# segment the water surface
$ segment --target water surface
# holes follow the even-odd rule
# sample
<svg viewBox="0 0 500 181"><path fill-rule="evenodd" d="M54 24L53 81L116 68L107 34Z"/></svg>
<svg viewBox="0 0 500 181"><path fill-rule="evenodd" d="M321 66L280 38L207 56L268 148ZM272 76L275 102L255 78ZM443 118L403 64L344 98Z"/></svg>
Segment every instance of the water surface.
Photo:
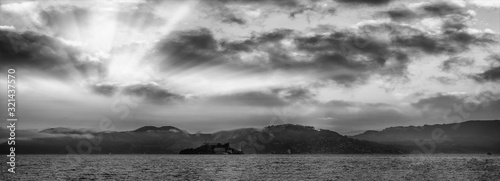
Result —
<svg viewBox="0 0 500 181"><path fill-rule="evenodd" d="M2 170L0 180L500 180L500 157L483 155L433 155L429 156L419 155L17 155L16 174L6 174L7 165L5 163L0 166Z"/></svg>

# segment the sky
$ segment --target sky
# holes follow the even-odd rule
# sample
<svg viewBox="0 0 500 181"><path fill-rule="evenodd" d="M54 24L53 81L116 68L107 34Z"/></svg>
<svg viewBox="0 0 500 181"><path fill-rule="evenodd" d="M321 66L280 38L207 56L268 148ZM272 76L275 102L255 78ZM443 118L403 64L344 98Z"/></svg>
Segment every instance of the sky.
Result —
<svg viewBox="0 0 500 181"><path fill-rule="evenodd" d="M418 1L400 0L275 0L148 1L130 0L100 1L0 1L0 74L5 78L0 80L0 86L7 87L6 73L9 68L16 68L18 129L41 129L63 127L102 130L103 124L110 124L114 131L131 130L147 125L158 126L172 125L192 132L209 132L247 127L262 127L285 123L306 125L336 131L342 134L353 134L368 130L379 130L393 126L401 126L454 123L469 120L500 118L500 33L500 2L495 0ZM2 103L0 113L6 116L7 106ZM2 101L6 100L6 89L1 89Z"/></svg>

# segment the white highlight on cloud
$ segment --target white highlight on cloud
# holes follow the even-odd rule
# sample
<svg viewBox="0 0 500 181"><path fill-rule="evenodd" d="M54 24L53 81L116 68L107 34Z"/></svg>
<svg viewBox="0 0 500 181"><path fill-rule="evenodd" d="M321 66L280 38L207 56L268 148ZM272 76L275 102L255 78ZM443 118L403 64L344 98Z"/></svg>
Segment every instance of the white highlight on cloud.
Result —
<svg viewBox="0 0 500 181"><path fill-rule="evenodd" d="M33 2L26 1L26 2L13 3L5 4L1 6L2 11L7 11L15 13L22 13L27 11L25 10L31 10L37 7L37 4Z"/></svg>
<svg viewBox="0 0 500 181"><path fill-rule="evenodd" d="M500 8L500 1L498 0L468 0L467 2L473 5L481 7L485 7Z"/></svg>
<svg viewBox="0 0 500 181"><path fill-rule="evenodd" d="M167 24L162 30L163 35L168 35L176 26L187 14L191 11L192 7L198 3L198 1L187 1L187 2L180 6L170 18Z"/></svg>
<svg viewBox="0 0 500 181"><path fill-rule="evenodd" d="M14 31L15 29L15 27L11 26L4 26L0 25L0 30L5 30Z"/></svg>

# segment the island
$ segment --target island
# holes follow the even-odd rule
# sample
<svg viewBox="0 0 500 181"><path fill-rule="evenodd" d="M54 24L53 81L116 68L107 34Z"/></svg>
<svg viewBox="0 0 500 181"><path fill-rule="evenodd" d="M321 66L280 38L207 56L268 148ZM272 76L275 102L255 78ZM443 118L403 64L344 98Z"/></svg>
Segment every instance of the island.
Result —
<svg viewBox="0 0 500 181"><path fill-rule="evenodd" d="M193 149L194 148L190 148L186 149L180 151L179 154L242 154L244 153L240 150L235 149L230 147L230 144L228 143L223 144L219 143L205 143L201 146Z"/></svg>

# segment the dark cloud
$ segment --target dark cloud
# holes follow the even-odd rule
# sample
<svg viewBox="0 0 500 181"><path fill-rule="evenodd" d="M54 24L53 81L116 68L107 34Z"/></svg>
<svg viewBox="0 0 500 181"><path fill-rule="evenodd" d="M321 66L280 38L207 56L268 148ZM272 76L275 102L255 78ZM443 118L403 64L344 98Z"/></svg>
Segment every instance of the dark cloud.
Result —
<svg viewBox="0 0 500 181"><path fill-rule="evenodd" d="M231 14L229 15L227 15L222 18L221 19L222 22L231 24L232 23L240 25L242 25L246 24L246 20L245 20L242 18L235 16L237 15Z"/></svg>
<svg viewBox="0 0 500 181"><path fill-rule="evenodd" d="M393 0L334 0L341 3L352 4L359 4L376 5L382 5L387 4Z"/></svg>
<svg viewBox="0 0 500 181"><path fill-rule="evenodd" d="M290 87L286 88L279 88L271 89L272 92L277 94L284 99L290 102L309 102L313 101L316 94L313 92L311 87Z"/></svg>
<svg viewBox="0 0 500 181"><path fill-rule="evenodd" d="M189 103L189 101L196 102L200 101L209 105L213 104L225 106L240 106L263 107L282 107L295 104L316 103L314 98L316 95L314 92L312 87L289 87L271 88L262 90L239 92L224 94L209 96L202 99L196 97L188 98L180 94L175 93L161 86L154 83L147 83L128 85L120 85L116 83L106 82L90 85L89 88L97 94L108 96L112 96L116 94L130 95L155 104L166 104L179 102L181 101Z"/></svg>
<svg viewBox="0 0 500 181"><path fill-rule="evenodd" d="M500 108L500 100L499 94L489 91L482 91L477 94L473 95L467 94L451 94L439 93L424 97L413 103L412 102L412 106L421 110L435 111L442 114L445 112L442 112L450 109L455 110L455 107L461 107L463 108L476 106L478 108L471 111L465 111L468 112L474 112L480 114L483 112L490 114L490 109Z"/></svg>
<svg viewBox="0 0 500 181"><path fill-rule="evenodd" d="M124 94L131 95L143 98L143 100L150 101L148 102L159 104L167 104L176 102L184 100L186 98L182 95L174 93L167 89L155 84L150 83L146 83L144 84L139 84L124 86L122 92Z"/></svg>
<svg viewBox="0 0 500 181"><path fill-rule="evenodd" d="M236 93L216 96L210 97L207 102L210 104L218 104L226 106L240 106L242 105L260 107L281 107L287 105L286 100L282 99L277 95L271 92L261 91L250 91L248 92Z"/></svg>
<svg viewBox="0 0 500 181"><path fill-rule="evenodd" d="M244 14L241 9L238 9L238 7L234 7L234 5L252 6L261 9L266 15L272 11L277 12L275 11L295 12L305 8L307 6L301 3L308 3L307 1L289 0L226 0L215 0L213 1L202 1L206 6L202 7L206 8L205 13L207 16L215 18L224 23L243 25L247 23L242 14ZM266 8L269 8L273 10L267 10Z"/></svg>
<svg viewBox="0 0 500 181"><path fill-rule="evenodd" d="M417 35L402 37L396 37L394 41L395 44L410 48L415 48L425 52L426 53L434 53L451 52L455 50L445 44L442 44L433 37L429 37L428 35L424 34L419 34L421 35Z"/></svg>
<svg viewBox="0 0 500 181"><path fill-rule="evenodd" d="M341 85L350 86L364 83L373 75L378 74L390 79L405 78L407 73L407 66L412 60L412 55L426 54L435 55L453 55L465 52L474 47L487 47L499 41L495 34L468 31L467 24L471 16L464 7L453 3L440 2L438 3L425 3L415 8L401 8L394 12L390 11L386 12L396 19L409 19L427 17L440 17L444 20L440 33L429 32L400 22L376 23L368 23L360 25L357 29L340 30L333 27L329 27L312 35L288 29L278 29L267 32L253 33L250 37L237 41L215 39L210 31L206 29L193 30L175 33L174 38L168 38L160 43L157 50L166 56L164 63L185 69L197 66L210 66L229 65L243 69L254 69L259 71L280 70L292 73L305 73L316 76L317 79L334 82ZM249 60L247 55L252 53L260 55ZM461 64L448 62L444 67L448 71L448 65ZM494 71L488 74L496 75ZM388 39L382 39L385 35Z"/></svg>
<svg viewBox="0 0 500 181"><path fill-rule="evenodd" d="M481 47L486 47L493 44L499 40L493 34L483 33L472 33L464 31L458 30L449 30L442 33L443 34L434 35L426 32L422 32L415 34L410 34L404 35L396 32L397 35L393 37L393 44L403 48L407 48L415 50L419 50L425 53L430 54L455 54L467 51L472 47L477 46ZM393 29L394 31L398 31L398 29Z"/></svg>
<svg viewBox="0 0 500 181"><path fill-rule="evenodd" d="M406 7L398 7L381 13L382 15L386 15L390 18L395 21L404 21L413 19L417 17L418 16L417 13L410 9Z"/></svg>
<svg viewBox="0 0 500 181"><path fill-rule="evenodd" d="M337 83L348 86L352 84L362 82L366 80L368 76L366 73L368 66L365 64L359 63L346 58L346 57L339 54L326 54L322 55L318 55L313 61L315 62L307 63L304 68L307 68L312 66L311 70L320 70L326 75L328 79L335 81Z"/></svg>
<svg viewBox="0 0 500 181"><path fill-rule="evenodd" d="M318 33L320 34L325 33L329 33L334 31L338 28L336 26L329 24L320 24L315 27L309 28L310 32Z"/></svg>
<svg viewBox="0 0 500 181"><path fill-rule="evenodd" d="M316 104L315 98L316 95L312 87L280 87L278 88L271 88L263 90L247 91L243 92L239 92L214 96L208 98L206 102L210 104L217 104L227 106L243 106L266 107L281 107L300 104Z"/></svg>
<svg viewBox="0 0 500 181"><path fill-rule="evenodd" d="M297 15L306 14L306 19L308 23L312 22L310 20L312 16L319 15L318 18L320 18L320 19L328 15L333 15L337 12L337 8L335 7L331 7L327 6L321 7L321 5L317 5L316 3L316 5L304 7L302 8L298 8L295 10L293 10L288 14L291 19L297 18L296 17Z"/></svg>
<svg viewBox="0 0 500 181"><path fill-rule="evenodd" d="M307 7L307 8L298 9L294 11L292 11L289 15L290 18L295 18L296 15L302 14L307 11L311 11L315 9L311 8ZM330 12L333 14L335 11L335 9L332 10L334 11Z"/></svg>
<svg viewBox="0 0 500 181"><path fill-rule="evenodd" d="M481 82L484 81L496 81L500 80L500 67L494 67L492 68L491 68L482 73L476 75L475 78L477 80Z"/></svg>
<svg viewBox="0 0 500 181"><path fill-rule="evenodd" d="M381 108L390 108L394 107L389 104L383 103L366 103L350 101L336 100L330 100L330 101L320 104L322 107L331 108L336 108L334 109L343 108L345 109L350 108L362 107Z"/></svg>
<svg viewBox="0 0 500 181"><path fill-rule="evenodd" d="M264 5L268 5L286 8L302 7L303 6L300 0L215 0L213 1L209 1L206 3L213 4L251 4Z"/></svg>
<svg viewBox="0 0 500 181"><path fill-rule="evenodd" d="M299 63L300 67L315 70L319 70L331 80L344 85L350 85L354 83L362 83L368 79L373 74L378 73L382 75L393 76L401 76L405 71L406 65L409 61L408 56L403 52L394 50L388 43L366 35L367 34L358 34L354 32L342 31L335 31L333 29L331 33L311 36L303 36L295 38L295 44L298 50L305 52L313 58L309 61ZM387 67L386 62L391 59L396 62L393 67Z"/></svg>
<svg viewBox="0 0 500 181"><path fill-rule="evenodd" d="M333 100L329 101L324 104L326 107L341 108L345 108L354 106L355 104L354 102L338 100Z"/></svg>
<svg viewBox="0 0 500 181"><path fill-rule="evenodd" d="M332 2L328 0L217 0L213 1L203 1L205 10L205 14L209 17L213 17L224 23L244 25L248 22L255 21L255 17L251 20L247 17L245 17L245 11L240 7L250 7L253 9L259 9L260 13L260 16L265 17L273 13L286 14L293 19L298 15L307 12L311 12L322 17L326 15L331 15L336 12L336 8L329 5ZM329 4L326 7L325 4Z"/></svg>
<svg viewBox="0 0 500 181"><path fill-rule="evenodd" d="M470 45L481 45L494 43L496 38L490 34L485 33L477 34L470 33L467 29L474 15L464 6L453 2L438 1L419 4L418 6L410 8L405 6L396 7L378 14L386 15L394 21L399 22L410 22L419 21L424 18L435 18L438 20L442 21L441 29L443 33L436 35L432 35L426 32L422 32L419 34L414 34L410 36L398 37L395 41L400 44L406 46L418 48L428 53L443 53L441 52L455 53L466 50L468 49Z"/></svg>
<svg viewBox="0 0 500 181"><path fill-rule="evenodd" d="M270 32L261 33L259 36L253 38L256 43L271 43L279 41L284 39L290 36L294 31L289 29L277 29Z"/></svg>
<svg viewBox="0 0 500 181"><path fill-rule="evenodd" d="M59 51L60 52L67 48L59 42L52 38L32 32L19 33L10 31L4 31L0 30L0 52L1 60L3 65L31 66L42 69L51 69L66 62L62 59L60 54L56 54L55 52ZM54 53L47 52L47 50L53 50Z"/></svg>
<svg viewBox="0 0 500 181"><path fill-rule="evenodd" d="M444 38L441 40L444 42L452 43L451 46L455 46L452 48L459 49L458 46L463 46L468 47L464 49L467 50L470 46L475 45L479 46L484 45L490 45L498 42L498 38L494 35L493 34L485 33L474 34L469 32L463 31L457 31L449 30L444 32Z"/></svg>
<svg viewBox="0 0 500 181"><path fill-rule="evenodd" d="M262 45L276 44L279 41L283 40L287 38L290 38L294 31L289 29L276 29L269 32L265 32L258 34L254 34L247 39L242 40L238 41L221 41L221 46L226 53L249 52L255 50L259 50Z"/></svg>
<svg viewBox="0 0 500 181"><path fill-rule="evenodd" d="M310 36L305 36L290 30L282 29L258 35L243 41L235 42L224 42L223 46L227 51L232 53L256 51L263 51L267 56L267 68L291 71L313 71L320 76L344 85L350 85L355 82L362 82L369 77L369 72L384 66L386 61L392 57L396 60L405 64L409 59L401 52L392 52L389 48L388 44L366 36L347 31L336 31L332 29L330 33ZM282 44L281 41L290 41L296 48L290 49ZM293 55L294 52L300 52L308 56L306 59ZM365 55L365 59L360 60L358 55ZM355 46L358 42L363 42L363 46Z"/></svg>
<svg viewBox="0 0 500 181"><path fill-rule="evenodd" d="M445 17L447 18L443 18L443 24L441 28L444 31L466 31L466 29L468 26L467 24L471 17L469 16L456 15L453 15L449 16Z"/></svg>
<svg viewBox="0 0 500 181"><path fill-rule="evenodd" d="M99 94L107 96L111 96L118 92L119 88L116 84L112 83L99 83L90 86L91 90L96 93Z"/></svg>
<svg viewBox="0 0 500 181"><path fill-rule="evenodd" d="M245 25L247 23L242 12L241 11L237 9L233 9L227 6L227 4L223 4L219 2L215 1L205 1L207 2L203 2L208 4L208 6L203 6L206 8L205 13L209 17L211 17L216 19L224 23L241 25Z"/></svg>
<svg viewBox="0 0 500 181"><path fill-rule="evenodd" d="M159 46L158 51L165 55L166 64L184 68L199 66L206 66L235 64L263 69L282 70L300 73L309 71L313 71L322 79L331 80L339 84L348 86L366 81L371 75L376 74L392 77L402 77L406 72L407 65L411 60L408 55L416 51L428 54L452 54L465 51L474 46L482 46L497 41L485 34L470 34L465 32L449 31L441 35L434 35L404 26L391 23L386 24L368 25L360 27L365 32L346 31L331 29L329 33L318 34L310 36L306 36L294 31L286 29L280 29L265 33L255 34L250 38L238 41L216 40L208 29L202 29L176 33L173 37L163 41ZM263 53L265 61L258 62L245 60L240 60L239 53L259 52ZM374 36L368 36L372 33L378 33L384 29L390 29L392 38L389 42L378 39ZM293 48L283 45L282 41L287 41L292 44ZM303 53L306 58L297 56L293 53ZM385 63L389 60L393 61L390 67Z"/></svg>
<svg viewBox="0 0 500 181"><path fill-rule="evenodd" d="M385 43L363 34L358 34L354 32L348 31L332 31L331 33L324 35L317 35L311 36L297 37L295 41L299 50L307 51L312 53L323 52L335 52L344 56L352 56L359 53L367 55L371 58L369 61L374 61L384 65L385 60L390 52L388 49L388 44Z"/></svg>
<svg viewBox="0 0 500 181"><path fill-rule="evenodd" d="M431 2L423 3L415 7L399 6L390 9L386 11L383 11L377 15L386 15L390 18L395 21L410 21L415 20L426 17L452 18L463 17L471 18L472 16L465 7L462 6L453 2L436 1L438 2Z"/></svg>
<svg viewBox="0 0 500 181"><path fill-rule="evenodd" d="M168 38L161 41L157 46L156 50L160 55L165 56L165 60L162 66L165 67L173 66L180 67L188 67L199 66L199 65L215 63L220 60L215 59L219 54L218 49L218 43L213 36L213 34L207 29L202 28L202 29L178 32L175 32L168 36Z"/></svg>
<svg viewBox="0 0 500 181"><path fill-rule="evenodd" d="M411 105L419 109L424 109L431 110L435 109L444 110L452 108L453 105L463 103L466 97L462 96L446 94L437 94L430 97L425 98L421 99Z"/></svg>
<svg viewBox="0 0 500 181"><path fill-rule="evenodd" d="M42 71L50 75L53 75L59 78L66 79L71 77L75 73L82 75L85 77L96 75L99 77L105 75L105 71L101 62L103 60L90 60L92 59L97 59L91 55L83 53L77 48L68 45L53 37L29 31L23 33L12 31L6 31L0 30L0 61L2 62L2 66L11 66L20 68L24 68Z"/></svg>
<svg viewBox="0 0 500 181"><path fill-rule="evenodd" d="M494 111L500 109L500 96L498 93L494 93L490 91L483 91L476 95L456 94L445 94L441 93L428 96L420 99L411 105L420 110L424 119L436 121L454 121L449 119L455 119L457 115L464 121L468 120L489 119L496 119L500 114L498 111Z"/></svg>
<svg viewBox="0 0 500 181"><path fill-rule="evenodd" d="M276 43L281 40L287 37L293 32L292 30L282 29L277 30L250 37L249 39L242 41L232 41L216 40L210 30L203 28L200 29L175 32L171 34L168 38L163 40L157 44L154 55L162 57L161 66L166 69L173 67L177 69L187 69L200 66L220 66L218 65L230 66L233 68L241 68L250 69L255 68L259 69L259 66L247 66L242 62L238 60L237 54L242 52L259 51L261 47ZM286 52L282 52L281 50L271 51L272 47L267 51L270 55L271 62L277 62L283 59L287 59Z"/></svg>
<svg viewBox="0 0 500 181"><path fill-rule="evenodd" d="M500 54L493 54L485 58L489 61L491 62L490 67L483 72L472 76L473 79L479 82L496 81L500 80Z"/></svg>
<svg viewBox="0 0 500 181"><path fill-rule="evenodd" d="M372 25L368 28L362 27L365 33L361 33L354 31L340 31L332 30L327 34L299 37L295 39L297 49L307 52L315 58L308 63L314 65L315 70L322 70L324 72L335 73L330 77L338 83L349 85L347 84L358 81L362 82L369 78L371 74L378 74L386 76L403 76L406 71L406 66L410 60L406 52L397 50L397 47L393 47L390 42L383 41L378 39L374 36L369 36L372 32L379 31L377 26ZM343 69L349 71L340 71L334 72L335 69ZM389 60L393 61L391 65L386 65ZM339 75L340 72L345 72Z"/></svg>
<svg viewBox="0 0 500 181"><path fill-rule="evenodd" d="M474 64L474 60L469 58L459 57L451 57L443 62L440 67L442 70L447 72L456 68L468 66L470 66Z"/></svg>
<svg viewBox="0 0 500 181"><path fill-rule="evenodd" d="M436 2L426 3L419 7L418 9L424 12L434 16L440 16L440 17L452 14L468 15L467 11L464 7L453 2L438 1Z"/></svg>
<svg viewBox="0 0 500 181"><path fill-rule="evenodd" d="M167 104L179 102L183 101L187 98L185 96L174 92L162 86L155 83L143 83L127 85L122 85L118 83L110 82L104 82L100 83L93 84L89 86L90 90L99 95L109 96L120 95L126 95L133 96L139 101L146 101L150 103L159 104Z"/></svg>
<svg viewBox="0 0 500 181"><path fill-rule="evenodd" d="M439 76L432 76L434 77L430 77L430 80L436 81L442 84L447 85L454 85L458 80L459 79L449 78L451 77Z"/></svg>
<svg viewBox="0 0 500 181"><path fill-rule="evenodd" d="M500 63L500 53L498 54L493 54L487 57L486 60L492 61L494 63Z"/></svg>

